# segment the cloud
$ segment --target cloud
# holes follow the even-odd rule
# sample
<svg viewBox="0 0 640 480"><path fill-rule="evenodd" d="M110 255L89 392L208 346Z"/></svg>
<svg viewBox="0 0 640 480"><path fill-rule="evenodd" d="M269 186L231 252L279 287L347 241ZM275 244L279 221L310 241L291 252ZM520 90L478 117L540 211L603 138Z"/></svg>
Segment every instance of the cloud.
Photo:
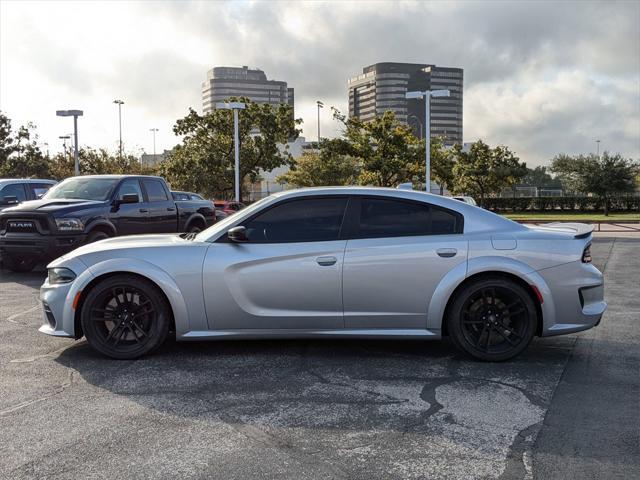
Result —
<svg viewBox="0 0 640 480"><path fill-rule="evenodd" d="M557 152L583 152L592 149L597 137L605 147L633 157L640 157L640 5L636 2L541 2L537 1L451 2L188 2L140 2L3 2L0 29L0 107L20 121L28 119L42 125L41 134L56 138L58 125L49 117L55 101L83 105L90 112L84 120L87 141L114 146L116 119L111 97L124 98L128 144L149 148L149 126L159 126L158 146L170 147L176 140L171 134L171 124L191 106L201 108L200 86L209 68L218 65L247 65L262 68L271 79L285 80L296 89L296 115L305 118L305 135L316 138L315 100L347 110L347 78L361 72L363 66L382 61L407 61L465 68L465 140L480 137L492 143L505 143L531 164L541 163ZM339 133L326 108L322 113L322 136Z"/></svg>

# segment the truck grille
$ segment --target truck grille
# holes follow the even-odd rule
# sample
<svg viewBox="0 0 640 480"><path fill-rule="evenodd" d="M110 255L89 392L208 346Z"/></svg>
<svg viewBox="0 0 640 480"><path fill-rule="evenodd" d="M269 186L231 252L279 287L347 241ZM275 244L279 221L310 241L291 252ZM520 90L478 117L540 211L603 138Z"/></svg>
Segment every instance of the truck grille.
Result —
<svg viewBox="0 0 640 480"><path fill-rule="evenodd" d="M32 232L37 232L36 225L33 220L7 220L6 225L6 231L9 232L23 233Z"/></svg>

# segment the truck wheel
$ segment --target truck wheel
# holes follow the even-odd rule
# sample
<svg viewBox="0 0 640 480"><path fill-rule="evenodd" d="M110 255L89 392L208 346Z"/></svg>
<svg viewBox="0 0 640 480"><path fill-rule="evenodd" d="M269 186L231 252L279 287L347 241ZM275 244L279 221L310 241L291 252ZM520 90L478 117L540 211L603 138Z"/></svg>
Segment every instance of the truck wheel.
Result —
<svg viewBox="0 0 640 480"><path fill-rule="evenodd" d="M108 234L102 231L92 231L88 236L85 242L85 244L89 244L97 241L105 239L110 238Z"/></svg>
<svg viewBox="0 0 640 480"><path fill-rule="evenodd" d="M188 232L191 233L199 233L202 231L202 227L201 229L200 226L197 225L193 225L189 227Z"/></svg>
<svg viewBox="0 0 640 480"><path fill-rule="evenodd" d="M36 266L38 262L38 258L30 256L24 255L16 255L11 257L5 256L2 259L3 264L4 262L5 267L14 272L23 273L30 272Z"/></svg>

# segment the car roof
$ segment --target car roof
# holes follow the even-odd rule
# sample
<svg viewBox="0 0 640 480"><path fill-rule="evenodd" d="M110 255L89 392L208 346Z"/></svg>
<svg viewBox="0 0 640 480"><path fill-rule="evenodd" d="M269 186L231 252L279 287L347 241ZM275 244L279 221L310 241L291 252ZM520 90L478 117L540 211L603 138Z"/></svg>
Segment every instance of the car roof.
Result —
<svg viewBox="0 0 640 480"><path fill-rule="evenodd" d="M3 185L11 183L47 183L52 185L58 182L56 180L48 179L36 179L30 178L26 179L22 178L0 178L0 185Z"/></svg>
<svg viewBox="0 0 640 480"><path fill-rule="evenodd" d="M463 214L465 218L465 232L484 231L489 229L502 230L521 230L527 228L506 218L484 209L455 199L421 191L391 188L350 186L348 187L318 187L295 189L275 193L271 196L275 199L293 198L317 195L347 195L380 196L398 199L414 200L449 209Z"/></svg>

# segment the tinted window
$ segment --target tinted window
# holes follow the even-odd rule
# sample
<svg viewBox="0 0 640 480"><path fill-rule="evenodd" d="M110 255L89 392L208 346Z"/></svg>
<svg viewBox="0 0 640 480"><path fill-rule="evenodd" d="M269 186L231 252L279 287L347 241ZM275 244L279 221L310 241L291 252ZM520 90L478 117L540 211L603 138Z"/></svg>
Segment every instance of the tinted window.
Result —
<svg viewBox="0 0 640 480"><path fill-rule="evenodd" d="M182 201L189 200L189 195L185 193L179 192L172 192L173 199L177 201Z"/></svg>
<svg viewBox="0 0 640 480"><path fill-rule="evenodd" d="M205 199L201 196L196 194L191 194L191 199L194 200L203 200Z"/></svg>
<svg viewBox="0 0 640 480"><path fill-rule="evenodd" d="M124 195L134 194L138 195L138 198L140 202L143 200L143 197L139 182L137 179L128 179L123 181L119 189L117 198L121 200L123 199Z"/></svg>
<svg viewBox="0 0 640 480"><path fill-rule="evenodd" d="M149 202L153 202L164 201L168 200L166 192L162 183L158 180L144 179L143 182L145 189L147 193Z"/></svg>
<svg viewBox="0 0 640 480"><path fill-rule="evenodd" d="M51 184L46 184L30 183L32 184L28 184L28 188L29 188L33 198L39 198L45 194L52 186Z"/></svg>
<svg viewBox="0 0 640 480"><path fill-rule="evenodd" d="M4 186L0 192L0 199L3 199L5 197L16 197L19 202L26 201L26 196L24 188L22 184L11 184Z"/></svg>
<svg viewBox="0 0 640 480"><path fill-rule="evenodd" d="M458 233L458 218L456 214L439 208L419 203L386 199L362 198L361 203L358 238L365 238L412 236L436 234Z"/></svg>
<svg viewBox="0 0 640 480"><path fill-rule="evenodd" d="M315 198L287 202L272 208L244 224L250 242L257 243L281 243L338 240L347 202L347 198Z"/></svg>

